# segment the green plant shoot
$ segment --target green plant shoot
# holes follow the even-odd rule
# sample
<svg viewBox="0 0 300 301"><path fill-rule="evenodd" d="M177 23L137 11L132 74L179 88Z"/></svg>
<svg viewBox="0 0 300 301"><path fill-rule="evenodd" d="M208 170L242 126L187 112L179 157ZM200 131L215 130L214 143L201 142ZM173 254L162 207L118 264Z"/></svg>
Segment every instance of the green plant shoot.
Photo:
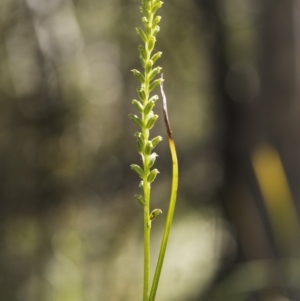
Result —
<svg viewBox="0 0 300 301"><path fill-rule="evenodd" d="M133 114L129 114L129 118L138 125L141 130L135 133L137 150L141 156L142 162L142 166L133 163L131 167L141 179L140 185L141 193L135 195L136 199L143 208L144 214L144 270L143 301L154 301L160 276L175 207L178 182L178 166L175 146L168 117L166 99L163 89L163 77L157 78L157 75L161 72L162 68L154 65L163 53L154 51L156 40L156 36L160 29L158 24L162 18L156 14L158 9L162 7L163 2L158 0L141 0L141 11L143 15L142 20L144 25L144 29L140 28L136 29L144 44L138 46L143 71L132 70L133 74L140 81L137 90L139 100L135 99L131 102L136 109L138 115ZM153 150L162 139L161 136L150 138L150 131L155 124L158 117L153 110L157 100L159 99L158 95L150 95L160 85L163 101L163 113L168 135L173 165L172 186L170 200L165 229L162 241L156 269L150 292L150 238L151 224L156 217L163 212L159 209L155 209L150 212L150 203L151 185L159 173L157 169L153 168L157 155Z"/></svg>

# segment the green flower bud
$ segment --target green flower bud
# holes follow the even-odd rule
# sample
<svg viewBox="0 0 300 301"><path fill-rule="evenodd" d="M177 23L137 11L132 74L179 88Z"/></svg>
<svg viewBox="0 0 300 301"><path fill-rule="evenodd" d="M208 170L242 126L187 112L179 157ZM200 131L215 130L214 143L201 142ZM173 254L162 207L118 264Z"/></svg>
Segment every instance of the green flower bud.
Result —
<svg viewBox="0 0 300 301"><path fill-rule="evenodd" d="M150 101L154 101L155 102L159 99L158 95L156 95L152 96L149 100Z"/></svg>
<svg viewBox="0 0 300 301"><path fill-rule="evenodd" d="M137 137L137 149L139 154L142 154L144 151L144 139L141 133L140 132L140 136Z"/></svg>
<svg viewBox="0 0 300 301"><path fill-rule="evenodd" d="M162 210L160 209L154 209L151 213L149 217L152 222L158 215L162 214Z"/></svg>
<svg viewBox="0 0 300 301"><path fill-rule="evenodd" d="M162 7L163 3L162 1L157 1L157 5L156 3L152 8L152 10L151 10L154 15L158 9Z"/></svg>
<svg viewBox="0 0 300 301"><path fill-rule="evenodd" d="M140 45L138 47L140 54L140 58L143 58L145 61L147 58L147 56L144 46Z"/></svg>
<svg viewBox="0 0 300 301"><path fill-rule="evenodd" d="M157 119L158 119L158 115L154 115L150 118L149 119L147 123L146 128L150 130L154 125Z"/></svg>
<svg viewBox="0 0 300 301"><path fill-rule="evenodd" d="M144 42L146 43L148 39L146 34L142 29L138 27L139 28L136 28L137 33L138 33Z"/></svg>
<svg viewBox="0 0 300 301"><path fill-rule="evenodd" d="M157 155L158 156L156 153L152 153L149 157L149 159L148 164L150 168L153 166L156 160Z"/></svg>
<svg viewBox="0 0 300 301"><path fill-rule="evenodd" d="M156 16L153 21L152 24L152 25L153 30L156 26L161 20L161 16Z"/></svg>
<svg viewBox="0 0 300 301"><path fill-rule="evenodd" d="M159 142L163 140L164 139L160 136L156 136L158 137L153 138L151 141L153 148L156 147Z"/></svg>
<svg viewBox="0 0 300 301"><path fill-rule="evenodd" d="M145 66L146 72L146 73L150 73L152 69L153 63L152 59L151 61L150 59L147 63L146 68Z"/></svg>
<svg viewBox="0 0 300 301"><path fill-rule="evenodd" d="M151 59L153 62L154 63L162 56L162 52L158 52L154 54L151 58Z"/></svg>
<svg viewBox="0 0 300 301"><path fill-rule="evenodd" d="M142 21L145 25L145 26L149 23L148 19L144 16L143 18L142 16Z"/></svg>
<svg viewBox="0 0 300 301"><path fill-rule="evenodd" d="M144 114L147 115L150 113L153 108L155 104L156 103L152 100L148 102L144 110Z"/></svg>
<svg viewBox="0 0 300 301"><path fill-rule="evenodd" d="M143 101L145 101L146 97L145 90L144 92L144 87L143 86L139 88L137 88L137 92L139 96L139 98Z"/></svg>
<svg viewBox="0 0 300 301"><path fill-rule="evenodd" d="M145 153L146 155L150 155L152 151L153 147L151 141L147 141L145 148Z"/></svg>
<svg viewBox="0 0 300 301"><path fill-rule="evenodd" d="M158 26L158 25L154 27L156 28L154 28L152 33L154 36L157 35L158 31L159 33L160 27Z"/></svg>
<svg viewBox="0 0 300 301"><path fill-rule="evenodd" d="M142 179L144 175L144 172L142 168L138 165L134 164L131 164L130 166L132 170L134 170Z"/></svg>
<svg viewBox="0 0 300 301"><path fill-rule="evenodd" d="M134 105L137 110L141 113L143 113L144 109L143 105L142 104L142 103L135 99L132 100L132 105Z"/></svg>
<svg viewBox="0 0 300 301"><path fill-rule="evenodd" d="M142 84L146 83L145 82L145 80L144 76L140 73L141 72L135 69L130 70L133 72L134 76L138 78L141 83Z"/></svg>
<svg viewBox="0 0 300 301"><path fill-rule="evenodd" d="M155 68L151 71L149 75L149 79L150 81L154 79L155 76L161 72L162 68L161 67L157 67Z"/></svg>
<svg viewBox="0 0 300 301"><path fill-rule="evenodd" d="M135 193L135 197L140 204L141 205L144 207L146 204L146 202L143 196L136 194Z"/></svg>
<svg viewBox="0 0 300 301"><path fill-rule="evenodd" d="M148 48L147 46L148 50L148 51L152 51L154 48L156 40L155 36L150 36L148 43Z"/></svg>
<svg viewBox="0 0 300 301"><path fill-rule="evenodd" d="M138 116L135 115L130 113L128 116L129 118L135 122L138 126L143 127L143 124L141 120Z"/></svg>
<svg viewBox="0 0 300 301"><path fill-rule="evenodd" d="M163 80L164 79L160 78L155 80L150 84L149 88L149 92L153 91L153 90L163 82Z"/></svg>
<svg viewBox="0 0 300 301"><path fill-rule="evenodd" d="M149 174L147 178L147 181L150 183L152 183L155 179L157 175L159 172L157 169L153 169Z"/></svg>
<svg viewBox="0 0 300 301"><path fill-rule="evenodd" d="M135 132L134 137L136 137L137 138L142 136L142 133L140 132Z"/></svg>

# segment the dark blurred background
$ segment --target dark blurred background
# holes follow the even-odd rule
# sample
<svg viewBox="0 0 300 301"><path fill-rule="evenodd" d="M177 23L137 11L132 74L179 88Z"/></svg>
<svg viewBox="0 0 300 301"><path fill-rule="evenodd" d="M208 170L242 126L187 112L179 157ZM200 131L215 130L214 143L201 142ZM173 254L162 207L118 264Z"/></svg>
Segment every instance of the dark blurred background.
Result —
<svg viewBox="0 0 300 301"><path fill-rule="evenodd" d="M139 179L130 169L129 164L140 162L133 135L137 128L126 116L135 110L131 104L138 83L129 70L140 67L137 46L141 42L134 29L142 24L138 0L0 0L0 301L113 301L142 300L142 211L133 196L138 190ZM160 12L162 19L156 50L164 51L159 63L163 68L170 118L178 151L180 175L177 209L157 298L161 301L243 300L277 301L300 300L300 229L299 224L300 184L300 0L166 0ZM154 266L166 215L171 179L171 161L163 122L161 117L153 131L153 135L162 135L166 139L156 148L159 155L156 166L161 172L152 189L152 208L161 208L164 214L155 220L152 229L152 261ZM157 103L156 112L161 115L161 104Z"/></svg>

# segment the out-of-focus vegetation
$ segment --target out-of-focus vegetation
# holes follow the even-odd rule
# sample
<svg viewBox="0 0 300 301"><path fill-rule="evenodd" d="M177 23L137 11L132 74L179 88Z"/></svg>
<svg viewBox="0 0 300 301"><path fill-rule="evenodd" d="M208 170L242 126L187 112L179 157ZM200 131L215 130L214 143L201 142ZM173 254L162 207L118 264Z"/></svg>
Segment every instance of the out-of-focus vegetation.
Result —
<svg viewBox="0 0 300 301"><path fill-rule="evenodd" d="M0 240L0 301L72 301L141 300L142 282L142 210L133 197L136 192L136 177L128 166L139 159L135 151L134 126L128 119L136 84L130 70L139 66L137 45L140 41L133 28L141 24L137 0L0 0ZM236 0L201 0L195 1L167 0L161 11L163 22L157 47L164 52L160 62L164 69L165 89L169 103L169 113L178 150L180 173L178 204L157 300L299 300L299 178L300 174L299 95L299 24L300 10L298 1ZM157 166L161 173L153 188L153 206L161 208L165 214L169 194L171 165L166 137L158 147ZM152 230L153 254L157 252L165 215L159 217ZM154 132L164 132L162 117L154 127Z"/></svg>

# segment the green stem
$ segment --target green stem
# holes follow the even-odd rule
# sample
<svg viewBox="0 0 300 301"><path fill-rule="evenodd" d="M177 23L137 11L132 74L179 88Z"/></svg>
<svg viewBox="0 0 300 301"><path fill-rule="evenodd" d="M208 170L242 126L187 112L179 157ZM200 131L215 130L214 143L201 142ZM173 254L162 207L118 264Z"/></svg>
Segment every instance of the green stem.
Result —
<svg viewBox="0 0 300 301"><path fill-rule="evenodd" d="M150 172L148 155L145 152L143 155L143 161L144 171L145 175L143 179L144 185L143 184L144 190L144 198L146 203L144 207L144 274L143 297L143 301L148 301L149 291L150 267L150 232L151 230L149 217L150 215L150 195L151 189L150 184L147 179ZM144 77L145 75L145 85L144 89L146 96L143 106L145 107L148 102L149 98L149 84L148 75L145 69ZM147 143L149 139L149 131L144 127L143 134L145 143ZM147 116L142 112L142 118L144 126L147 122Z"/></svg>
<svg viewBox="0 0 300 301"><path fill-rule="evenodd" d="M170 199L168 212L166 222L165 229L162 241L159 255L155 272L152 284L150 295L148 301L154 301L155 299L157 289L164 259L172 222L175 209L177 195L178 183L178 162L176 152L175 144L172 136L172 132L170 126L168 118L166 102L165 93L164 95L162 84L161 85L161 90L163 98L164 114L165 121L169 138L169 145L171 154L172 162L172 182Z"/></svg>
<svg viewBox="0 0 300 301"><path fill-rule="evenodd" d="M144 280L143 297L143 301L147 301L148 299L149 285L150 265L150 231L151 229L149 223L149 214L150 216L149 207L150 193L150 189L148 188L149 189L145 189L145 194L146 204L144 207ZM145 186L149 187L149 186L148 182Z"/></svg>

